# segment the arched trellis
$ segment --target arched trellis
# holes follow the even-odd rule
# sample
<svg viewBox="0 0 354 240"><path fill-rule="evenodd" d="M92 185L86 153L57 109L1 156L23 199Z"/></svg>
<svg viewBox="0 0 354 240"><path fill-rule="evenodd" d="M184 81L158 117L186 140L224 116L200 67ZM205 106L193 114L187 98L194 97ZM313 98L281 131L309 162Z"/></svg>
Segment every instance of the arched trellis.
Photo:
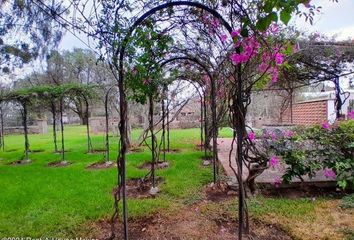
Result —
<svg viewBox="0 0 354 240"><path fill-rule="evenodd" d="M113 89L117 87L116 85L113 85L109 87L105 93L104 105L105 113L105 152L106 150L105 159L106 163L109 163L110 161L110 152L109 133L109 113L108 111L109 97L112 92Z"/></svg>
<svg viewBox="0 0 354 240"><path fill-rule="evenodd" d="M29 88L20 89L12 91L0 97L0 102L8 101L12 101L20 103L22 107L23 122L25 139L25 160L28 160L29 146L27 126L27 121L28 107L32 100L35 99L49 101L52 106L53 101L59 100L60 119L61 127L61 144L62 148L61 152L62 160L63 162L65 157L64 152L64 139L63 108L63 101L65 97L69 97L75 94L75 95L83 97L88 105L88 97L93 96L92 92L92 86L81 85L75 84L65 84L57 86L41 86Z"/></svg>
<svg viewBox="0 0 354 240"><path fill-rule="evenodd" d="M170 2L159 5L149 10L136 20L128 30L126 35L123 40L121 47L117 49L114 58L114 64L118 71L118 83L120 103L120 122L119 126L120 138L120 149L117 161L119 195L122 194L123 228L124 238L128 240L128 227L127 218L128 214L126 194L126 163L127 141L127 103L124 85L124 63L123 63L126 51L126 48L134 31L144 20L161 10L178 6L193 7L201 9L209 13L220 20L221 25L225 27L230 35L232 31L231 25L215 10L210 8L202 3L186 1L178 1L174 2ZM241 116L244 109L242 98L241 66L239 63L236 68L236 72L238 81L237 86L237 91L235 95L234 104L233 108L239 113L238 116L234 116L240 126L237 127L237 151L239 182L239 239L242 239L244 211L243 207L244 205L244 192L242 180L242 159L243 155L242 150L242 143L244 136L243 129L244 131L244 116ZM241 49L236 49L239 54ZM213 80L211 84L216 84ZM215 85L211 87L215 89Z"/></svg>
<svg viewBox="0 0 354 240"><path fill-rule="evenodd" d="M215 80L213 76L207 67L198 59L194 57L186 56L180 56L178 57L174 57L164 61L160 64L161 68L168 64L172 62L183 60L186 60L191 62L197 65L203 69L208 76L211 82L211 98L212 126L212 140L213 144L212 145L213 153L212 158L213 156L212 162L213 160L213 180L215 184L217 181L217 177L219 173L218 169L217 150L217 136L216 107L216 91ZM206 113L206 104L204 104L205 110ZM205 149L208 146L204 145ZM204 83L205 86L208 83ZM205 100L205 95L204 97L204 102ZM204 144L209 144L210 143L206 143ZM206 135L206 130L205 133Z"/></svg>

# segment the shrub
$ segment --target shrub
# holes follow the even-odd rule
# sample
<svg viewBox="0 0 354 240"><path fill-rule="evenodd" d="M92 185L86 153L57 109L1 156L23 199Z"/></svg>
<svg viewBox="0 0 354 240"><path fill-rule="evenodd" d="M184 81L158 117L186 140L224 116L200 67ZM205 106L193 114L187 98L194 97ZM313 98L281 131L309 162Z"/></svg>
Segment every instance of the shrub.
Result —
<svg viewBox="0 0 354 240"><path fill-rule="evenodd" d="M323 124L322 126L306 127L299 127L293 130L282 130L264 131L256 136L251 133L246 141L244 153L247 153L245 157L245 161L250 173L246 181L251 190L254 191L254 179L262 173L266 169L277 164L278 161L274 161L275 156L280 157L286 165L286 169L285 174L281 177L283 182L290 183L295 176L302 180L305 175L312 179L318 171L322 171L327 178L336 180L339 187L343 189L354 185L354 120L350 120L335 125ZM275 185L280 184L282 180L276 179L274 181Z"/></svg>

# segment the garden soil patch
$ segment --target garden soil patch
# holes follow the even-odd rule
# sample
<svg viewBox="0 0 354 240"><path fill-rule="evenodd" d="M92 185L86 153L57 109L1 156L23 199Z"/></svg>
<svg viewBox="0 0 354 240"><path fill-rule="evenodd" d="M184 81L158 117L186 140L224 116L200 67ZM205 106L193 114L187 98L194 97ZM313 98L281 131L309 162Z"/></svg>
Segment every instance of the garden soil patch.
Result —
<svg viewBox="0 0 354 240"><path fill-rule="evenodd" d="M165 161L167 162L160 161L155 163L155 169L164 169L170 167L169 162ZM141 165L137 167L140 169L151 169L152 163L153 162L149 161L144 163Z"/></svg>
<svg viewBox="0 0 354 240"><path fill-rule="evenodd" d="M44 149L33 149L35 150L31 150L30 153L38 153L43 152L46 150Z"/></svg>
<svg viewBox="0 0 354 240"><path fill-rule="evenodd" d="M106 149L95 149L89 152L86 152L86 154L101 154L106 152Z"/></svg>
<svg viewBox="0 0 354 240"><path fill-rule="evenodd" d="M135 198L139 199L148 198L152 198L155 196L150 195L149 192L152 186L152 182L151 179L149 179L143 182L141 182L143 181L139 178L135 179L129 179L126 184L127 185L126 188L128 198ZM159 177L156 178L156 184L158 188L164 181L163 178Z"/></svg>
<svg viewBox="0 0 354 240"><path fill-rule="evenodd" d="M200 144L196 144L195 147L195 149L200 151L203 150L204 150L204 145Z"/></svg>
<svg viewBox="0 0 354 240"><path fill-rule="evenodd" d="M144 151L144 149L140 147L133 147L129 149L128 152L133 153L139 153Z"/></svg>
<svg viewBox="0 0 354 240"><path fill-rule="evenodd" d="M130 239L138 240L143 239L147 240L158 239L199 239L232 240L236 240L237 225L236 221L225 216L214 217L216 216L200 210L209 203L206 200L199 203L188 206L173 214L163 215L159 212L153 216L134 219L129 219L129 235ZM251 220L251 227L252 231L249 239L266 240L291 240L292 238L283 231L274 225L265 224L260 222ZM107 239L110 235L110 224L108 220L104 220L92 224L89 226L85 226L85 231L89 231L92 238ZM122 223L115 225L116 233L118 239L123 239L122 232Z"/></svg>
<svg viewBox="0 0 354 240"><path fill-rule="evenodd" d="M205 189L206 199L213 202L220 202L234 198L235 195L237 195L237 192L234 191L229 188L226 184L222 183L214 185L214 184L206 186Z"/></svg>
<svg viewBox="0 0 354 240"><path fill-rule="evenodd" d="M19 150L17 149L7 149L9 150L5 150L5 152L13 152Z"/></svg>
<svg viewBox="0 0 354 240"><path fill-rule="evenodd" d="M62 154L62 150L57 150L59 151L54 151L54 154ZM65 150L64 153L70 152L70 150Z"/></svg>
<svg viewBox="0 0 354 240"><path fill-rule="evenodd" d="M212 161L213 159L213 157L211 156L203 156L199 159L204 160Z"/></svg>
<svg viewBox="0 0 354 240"><path fill-rule="evenodd" d="M63 167L71 165L72 163L65 161L66 162L60 161L56 161L54 162L47 163L49 164L46 166L51 167Z"/></svg>
<svg viewBox="0 0 354 240"><path fill-rule="evenodd" d="M179 149L171 149L171 147L168 151L167 149L165 150L162 149L161 152L172 153L179 153L183 150Z"/></svg>
<svg viewBox="0 0 354 240"><path fill-rule="evenodd" d="M113 162L109 162L99 161L101 162L96 162L91 164L86 167L88 169L105 169L114 167L117 165Z"/></svg>
<svg viewBox="0 0 354 240"><path fill-rule="evenodd" d="M17 165L26 165L31 163L33 161L29 160L15 160L17 161L10 162L8 165L16 166Z"/></svg>

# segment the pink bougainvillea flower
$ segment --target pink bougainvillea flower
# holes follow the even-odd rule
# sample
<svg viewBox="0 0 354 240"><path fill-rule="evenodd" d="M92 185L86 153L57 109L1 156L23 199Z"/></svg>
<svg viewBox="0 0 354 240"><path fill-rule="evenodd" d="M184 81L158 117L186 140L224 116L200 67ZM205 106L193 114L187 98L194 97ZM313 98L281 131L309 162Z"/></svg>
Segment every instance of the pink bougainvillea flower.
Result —
<svg viewBox="0 0 354 240"><path fill-rule="evenodd" d="M240 34L240 30L234 30L231 32L231 36L234 38L239 36Z"/></svg>
<svg viewBox="0 0 354 240"><path fill-rule="evenodd" d="M244 53L239 54L235 53L231 55L230 58L233 64L236 65L240 63L245 63L249 60L250 56Z"/></svg>
<svg viewBox="0 0 354 240"><path fill-rule="evenodd" d="M268 67L268 64L264 62L263 62L259 65L258 70L261 74L262 74L267 71Z"/></svg>
<svg viewBox="0 0 354 240"><path fill-rule="evenodd" d="M220 23L219 19L216 18L215 17L211 23L211 25L215 28L219 28L220 27Z"/></svg>
<svg viewBox="0 0 354 240"><path fill-rule="evenodd" d="M235 53L231 55L230 58L232 62L234 65L238 64L242 62L242 59L240 54Z"/></svg>
<svg viewBox="0 0 354 240"><path fill-rule="evenodd" d="M221 42L224 43L227 41L227 35L226 34L222 34L220 37Z"/></svg>
<svg viewBox="0 0 354 240"><path fill-rule="evenodd" d="M268 131L264 131L262 135L263 138L268 138L269 136L269 135Z"/></svg>
<svg viewBox="0 0 354 240"><path fill-rule="evenodd" d="M278 68L275 67L271 69L271 79L272 83L276 83L278 81L279 73Z"/></svg>
<svg viewBox="0 0 354 240"><path fill-rule="evenodd" d="M277 135L274 133L271 134L272 141L276 141L277 139Z"/></svg>
<svg viewBox="0 0 354 240"><path fill-rule="evenodd" d="M354 110L348 113L348 118L350 119L354 119Z"/></svg>
<svg viewBox="0 0 354 240"><path fill-rule="evenodd" d="M322 124L322 128L324 129L328 129L327 130L330 128L330 124L327 122L326 122Z"/></svg>
<svg viewBox="0 0 354 240"><path fill-rule="evenodd" d="M256 138L256 134L253 132L249 132L248 135L248 139L253 142L254 142Z"/></svg>
<svg viewBox="0 0 354 240"><path fill-rule="evenodd" d="M324 170L324 176L327 178L336 179L336 173L332 170L334 169L326 168Z"/></svg>
<svg viewBox="0 0 354 240"><path fill-rule="evenodd" d="M274 35L274 34L278 34L279 32L279 26L275 23L274 23L270 25L268 30Z"/></svg>
<svg viewBox="0 0 354 240"><path fill-rule="evenodd" d="M282 183L282 179L279 177L275 177L273 181L273 185L278 188L281 184Z"/></svg>
<svg viewBox="0 0 354 240"><path fill-rule="evenodd" d="M275 61L277 65L281 65L283 63L284 59L283 55L280 53L276 53L275 57Z"/></svg>
<svg viewBox="0 0 354 240"><path fill-rule="evenodd" d="M292 138L294 136L294 132L290 130L288 130L284 132L284 136L287 138Z"/></svg>
<svg viewBox="0 0 354 240"><path fill-rule="evenodd" d="M270 160L269 162L270 166L274 168L279 162L279 160L277 156L273 156Z"/></svg>

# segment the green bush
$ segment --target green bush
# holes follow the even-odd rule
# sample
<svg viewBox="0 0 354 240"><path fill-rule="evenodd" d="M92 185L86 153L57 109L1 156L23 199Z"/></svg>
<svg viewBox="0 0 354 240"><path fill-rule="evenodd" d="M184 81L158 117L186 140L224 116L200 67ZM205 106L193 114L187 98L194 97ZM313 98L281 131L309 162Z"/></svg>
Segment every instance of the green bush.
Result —
<svg viewBox="0 0 354 240"><path fill-rule="evenodd" d="M327 125L296 129L296 137L290 138L283 138L277 139L276 150L277 154L280 155L288 166L285 174L282 179L286 182L290 182L293 177L297 177L301 178L306 175L311 178L315 175L316 171L323 170L326 177L336 179L339 187L344 189L353 184L354 179L353 175L354 169L354 120L349 120L333 126Z"/></svg>

